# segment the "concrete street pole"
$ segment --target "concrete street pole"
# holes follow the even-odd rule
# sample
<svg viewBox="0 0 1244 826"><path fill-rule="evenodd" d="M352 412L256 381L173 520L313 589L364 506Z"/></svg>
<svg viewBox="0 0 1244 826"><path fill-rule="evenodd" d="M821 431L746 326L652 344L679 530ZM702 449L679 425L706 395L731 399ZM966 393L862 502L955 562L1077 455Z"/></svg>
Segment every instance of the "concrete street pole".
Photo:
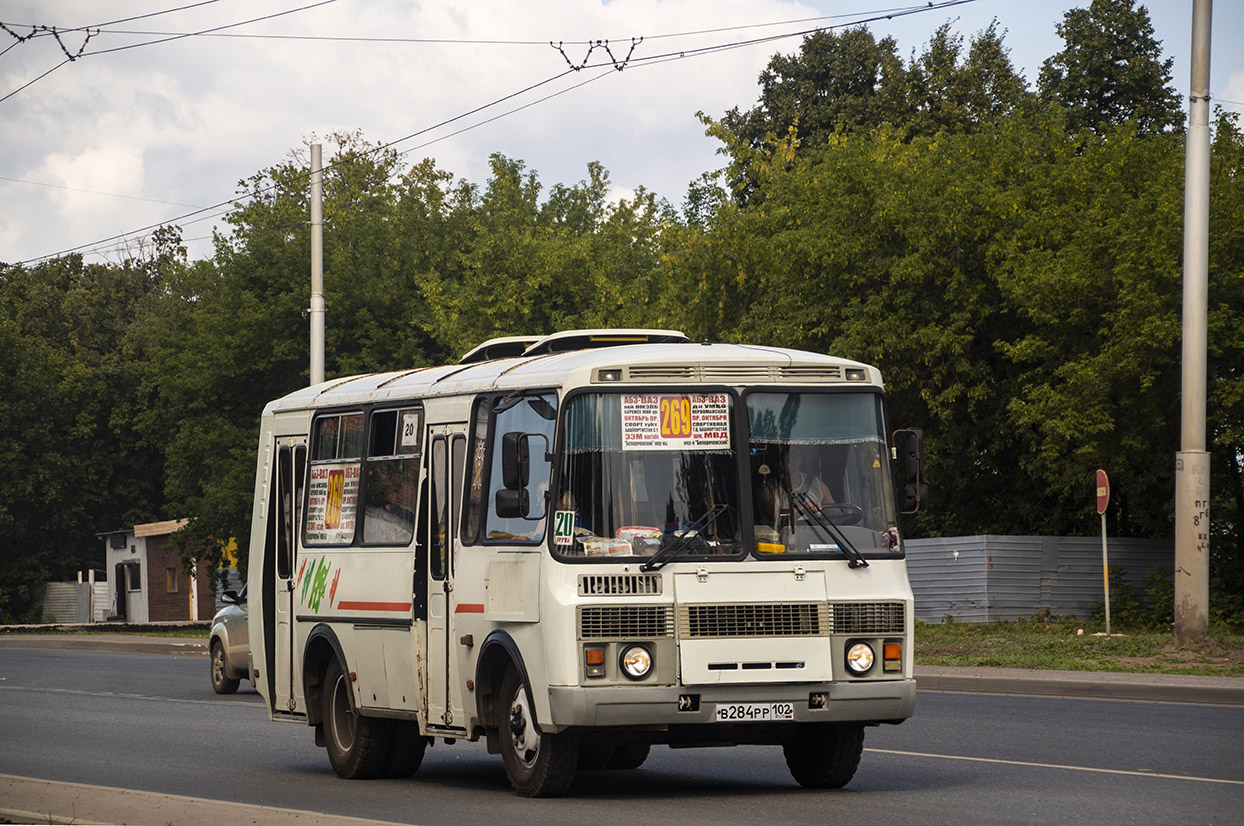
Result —
<svg viewBox="0 0 1244 826"><path fill-rule="evenodd" d="M311 150L310 211L311 247L311 299L309 311L310 321L310 384L315 385L325 381L325 303L323 294L322 189L321 144L312 144Z"/></svg>
<svg viewBox="0 0 1244 826"><path fill-rule="evenodd" d="M1206 446L1206 392L1210 147L1209 122L1209 80L1212 0L1193 0L1190 107L1187 136L1185 188L1181 416L1181 451L1177 454L1175 488L1176 523L1174 631L1177 644L1190 644L1202 638L1208 630L1208 605L1210 461Z"/></svg>

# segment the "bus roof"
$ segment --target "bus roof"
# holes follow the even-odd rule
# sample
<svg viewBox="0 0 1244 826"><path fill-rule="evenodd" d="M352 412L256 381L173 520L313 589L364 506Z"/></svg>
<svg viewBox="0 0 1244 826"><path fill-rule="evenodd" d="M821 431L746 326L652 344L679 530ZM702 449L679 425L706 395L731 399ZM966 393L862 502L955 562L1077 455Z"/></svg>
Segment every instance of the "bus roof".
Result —
<svg viewBox="0 0 1244 826"><path fill-rule="evenodd" d="M717 343L694 343L684 340L671 343L617 343L613 346L592 345L585 349L530 355L531 346L521 356L338 378L294 392L269 404L266 412L338 406L516 389L597 386L602 390L626 386L659 387L663 385L682 390L694 385L725 386L780 385L807 386L834 385L883 386L878 369L855 361L804 351L764 346Z"/></svg>

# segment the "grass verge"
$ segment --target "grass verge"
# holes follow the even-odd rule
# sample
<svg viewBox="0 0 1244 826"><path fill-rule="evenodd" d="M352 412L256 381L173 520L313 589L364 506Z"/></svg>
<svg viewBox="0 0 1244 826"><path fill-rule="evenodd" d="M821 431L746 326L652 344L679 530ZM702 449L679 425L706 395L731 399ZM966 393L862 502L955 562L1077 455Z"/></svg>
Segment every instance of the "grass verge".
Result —
<svg viewBox="0 0 1244 826"><path fill-rule="evenodd" d="M1210 636L1194 647L1177 647L1169 632L1112 629L1111 637L1104 636L1103 629L1074 621L1052 622L1034 620L988 624L962 623L953 622L936 625L917 623L915 635L915 660L918 665L963 666L1225 676L1244 677L1244 634L1227 631L1212 631Z"/></svg>

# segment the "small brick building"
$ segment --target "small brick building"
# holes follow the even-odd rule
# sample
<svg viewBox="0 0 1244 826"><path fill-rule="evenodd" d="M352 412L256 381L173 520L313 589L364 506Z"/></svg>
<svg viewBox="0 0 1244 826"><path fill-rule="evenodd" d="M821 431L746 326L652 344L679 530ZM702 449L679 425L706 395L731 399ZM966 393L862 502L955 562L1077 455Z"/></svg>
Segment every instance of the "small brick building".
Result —
<svg viewBox="0 0 1244 826"><path fill-rule="evenodd" d="M107 568L111 585L109 619L134 622L189 621L211 619L215 610L215 598L211 585L212 569L201 561L189 576L184 571L180 560L168 537L185 524L185 520L170 521L135 525L131 530L105 533Z"/></svg>

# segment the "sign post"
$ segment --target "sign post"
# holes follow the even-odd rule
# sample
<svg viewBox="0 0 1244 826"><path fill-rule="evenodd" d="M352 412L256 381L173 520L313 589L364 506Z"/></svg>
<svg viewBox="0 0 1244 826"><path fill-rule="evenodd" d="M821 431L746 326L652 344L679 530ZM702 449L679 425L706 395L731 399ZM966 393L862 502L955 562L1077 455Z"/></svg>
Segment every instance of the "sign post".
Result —
<svg viewBox="0 0 1244 826"><path fill-rule="evenodd" d="M1108 478L1105 470L1099 469L1096 472L1096 485L1097 511L1101 518L1102 553L1106 633L1108 638L1111 633L1110 600L1108 570L1106 512L1109 502L1110 491Z"/></svg>

